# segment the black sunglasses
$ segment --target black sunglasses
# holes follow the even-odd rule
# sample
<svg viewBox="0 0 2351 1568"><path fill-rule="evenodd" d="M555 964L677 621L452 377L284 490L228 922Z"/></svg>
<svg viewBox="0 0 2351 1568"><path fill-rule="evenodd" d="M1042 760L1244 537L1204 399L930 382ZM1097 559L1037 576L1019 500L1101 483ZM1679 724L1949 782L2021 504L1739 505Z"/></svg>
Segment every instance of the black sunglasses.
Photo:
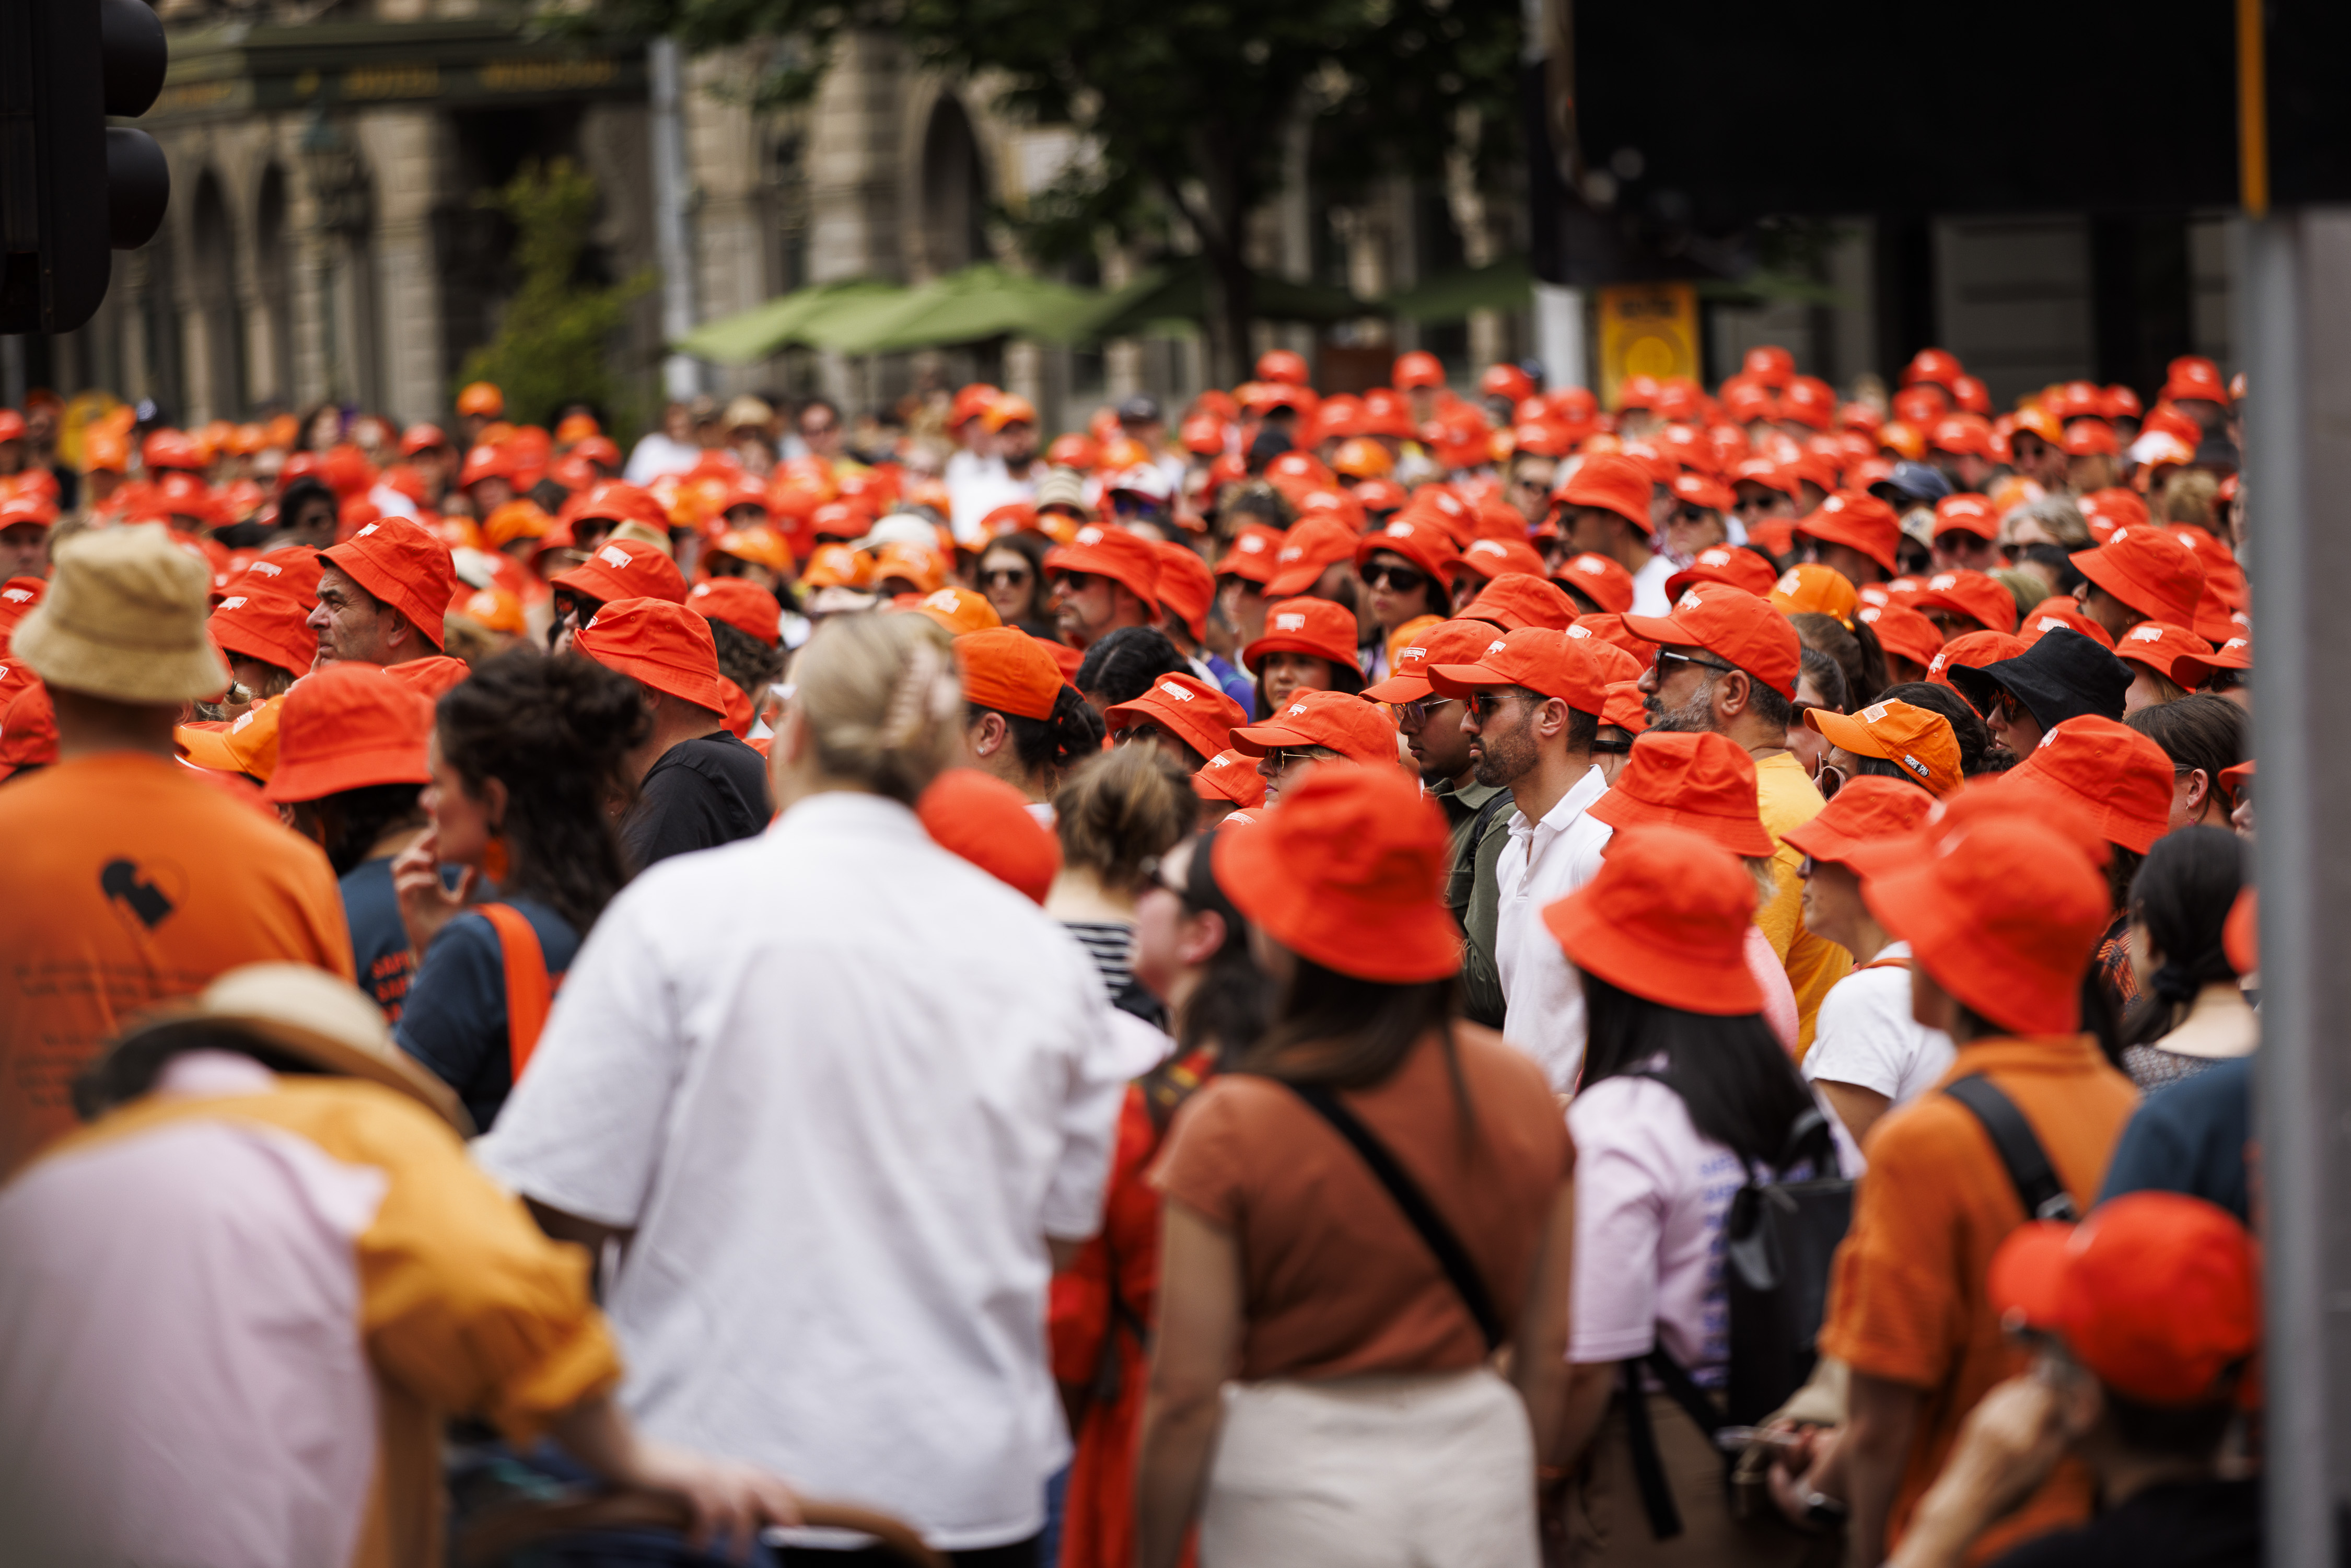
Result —
<svg viewBox="0 0 2351 1568"><path fill-rule="evenodd" d="M1628 755L1634 745L1631 737L1621 739L1601 738L1593 740L1589 747L1590 751L1596 754L1615 755Z"/></svg>
<svg viewBox="0 0 2351 1568"><path fill-rule="evenodd" d="M1030 579L1031 573L1027 567L1013 569L997 569L982 570L978 575L983 587L993 587L1000 585L1019 585L1027 583Z"/></svg>
<svg viewBox="0 0 2351 1568"><path fill-rule="evenodd" d="M1430 580L1425 572L1412 567L1401 565L1372 565L1364 569L1359 575L1365 585L1375 589L1384 586L1396 593L1409 593L1425 586Z"/></svg>
<svg viewBox="0 0 2351 1568"><path fill-rule="evenodd" d="M1732 673L1736 667L1727 664L1698 657L1661 647L1656 655L1656 662L1661 681L1665 676L1664 665L1668 661L1687 664L1724 673Z"/></svg>

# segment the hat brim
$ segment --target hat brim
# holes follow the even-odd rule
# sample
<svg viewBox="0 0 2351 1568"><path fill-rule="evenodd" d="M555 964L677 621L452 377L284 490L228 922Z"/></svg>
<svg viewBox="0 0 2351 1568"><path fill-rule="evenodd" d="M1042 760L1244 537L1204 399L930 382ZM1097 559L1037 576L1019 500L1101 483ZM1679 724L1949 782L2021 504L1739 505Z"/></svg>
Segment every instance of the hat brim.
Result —
<svg viewBox="0 0 2351 1568"><path fill-rule="evenodd" d="M687 672L665 664L642 659L608 648L593 649L584 638L575 637L574 647L583 655L648 687L722 716L725 711L725 700L718 688L715 673Z"/></svg>
<svg viewBox="0 0 2351 1568"><path fill-rule="evenodd" d="M263 789L262 798L276 804L319 800L346 790L379 785L431 782L424 747L413 742L357 749L320 758L287 762L281 754L280 762Z"/></svg>
<svg viewBox="0 0 2351 1568"><path fill-rule="evenodd" d="M1957 907L1941 883L1937 862L1931 858L1875 875L1864 871L1863 903L1890 934L1911 946L1915 963L1924 967L1938 987L1990 1022L2018 1034L2060 1034L2073 1031L2081 1025L2078 988L2045 975L2028 975L2013 958L2004 963L1981 946L1981 927L1970 913Z"/></svg>
<svg viewBox="0 0 2351 1568"><path fill-rule="evenodd" d="M233 681L225 662L207 635L192 647L168 649L110 643L57 622L47 600L33 606L16 626L9 641L10 653L50 685L122 703L163 705L207 698L226 690Z"/></svg>
<svg viewBox="0 0 2351 1568"><path fill-rule="evenodd" d="M1229 747L1230 726L1219 733L1207 714L1197 711L1190 705L1180 706L1157 696L1155 687L1140 697L1103 709L1103 717L1112 733L1118 733L1144 721L1154 723L1183 741L1201 758L1203 764Z"/></svg>
<svg viewBox="0 0 2351 1568"><path fill-rule="evenodd" d="M1483 664L1432 665L1427 670L1428 682L1434 692L1449 698L1465 698L1476 691L1515 686L1523 684Z"/></svg>
<svg viewBox="0 0 2351 1568"><path fill-rule="evenodd" d="M1298 597L1306 593L1332 566L1347 563L1349 557L1339 557L1318 563L1295 566L1280 570L1265 580L1266 597L1277 599Z"/></svg>
<svg viewBox="0 0 2351 1568"><path fill-rule="evenodd" d="M1263 656L1279 653L1292 653L1322 659L1335 665L1355 666L1355 650L1350 647L1343 654L1327 646L1316 644L1301 636L1285 633L1269 633L1242 649L1242 662L1251 670L1257 670Z"/></svg>
<svg viewBox="0 0 2351 1568"><path fill-rule="evenodd" d="M371 1082L413 1099L434 1113L462 1135L470 1137L476 1130L458 1096L446 1083L396 1051L388 1056L364 1050L333 1036L280 1019L208 1011L191 1001L176 1001L143 1009L137 1022L117 1039L108 1054L123 1050L134 1040L152 1040L159 1031L201 1029L209 1031L225 1027L247 1032L258 1041L335 1075Z"/></svg>
<svg viewBox="0 0 2351 1568"><path fill-rule="evenodd" d="M1107 578L1123 587L1147 604L1157 604L1157 587L1155 577L1148 582L1139 581L1136 564L1084 545L1058 546L1047 553L1042 568L1049 574L1056 572L1079 573ZM879 561L875 572L877 581L881 576Z"/></svg>
<svg viewBox="0 0 2351 1568"><path fill-rule="evenodd" d="M2086 579L2131 609L2154 619L2187 625L2194 617L2194 604L2181 606L2166 604L2166 596L2118 569L2107 556L2105 547L2070 553L2066 559Z"/></svg>
<svg viewBox="0 0 2351 1568"><path fill-rule="evenodd" d="M1708 1016L1729 1017L1761 1013L1763 1003L1761 988L1743 960L1729 967L1666 950L1626 932L1590 897L1588 886L1543 908L1542 923L1573 965L1631 994L1663 1006Z"/></svg>
<svg viewBox="0 0 2351 1568"><path fill-rule="evenodd" d="M247 759L231 741L228 728L198 727L193 724L174 727L173 737L187 765L211 771L243 774L248 773Z"/></svg>
<svg viewBox="0 0 2351 1568"><path fill-rule="evenodd" d="M1361 695L1369 701L1392 705L1402 705L1424 700L1435 694L1432 684L1425 675L1393 675L1387 679L1366 687Z"/></svg>
<svg viewBox="0 0 2351 1568"><path fill-rule="evenodd" d="M1894 549L1886 549L1834 523L1812 527L1810 519L1800 519L1793 526L1793 536L1798 538L1811 538L1820 542L1840 545L1855 549L1893 575L1899 572L1898 557Z"/></svg>
<svg viewBox="0 0 2351 1568"><path fill-rule="evenodd" d="M1230 747L1249 757L1260 758L1274 749L1297 747L1314 746L1335 751L1339 749L1325 739L1311 736L1290 727L1270 723L1233 728L1228 737Z"/></svg>
<svg viewBox="0 0 2351 1568"><path fill-rule="evenodd" d="M1587 808L1587 815L1613 828L1621 829L1642 825L1666 825L1694 832L1742 858L1760 858L1776 855L1778 846L1758 817L1733 818L1697 812L1642 800L1618 789L1611 789Z"/></svg>
<svg viewBox="0 0 2351 1568"><path fill-rule="evenodd" d="M1861 722L1848 716L1815 708L1805 710L1803 723L1834 745L1856 756L1890 759L1890 752Z"/></svg>
<svg viewBox="0 0 2351 1568"><path fill-rule="evenodd" d="M1246 842L1242 837L1219 833L1212 852L1212 866L1217 884L1243 915L1292 952L1344 976L1385 984L1426 983L1455 976L1462 966L1458 927L1435 898L1406 905L1357 898L1316 886L1260 845Z"/></svg>

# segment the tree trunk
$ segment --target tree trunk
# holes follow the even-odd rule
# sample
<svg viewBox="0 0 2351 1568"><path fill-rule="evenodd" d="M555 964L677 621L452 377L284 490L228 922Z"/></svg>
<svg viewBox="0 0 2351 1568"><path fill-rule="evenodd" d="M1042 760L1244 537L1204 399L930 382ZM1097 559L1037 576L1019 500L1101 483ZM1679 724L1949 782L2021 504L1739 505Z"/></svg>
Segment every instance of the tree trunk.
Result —
<svg viewBox="0 0 2351 1568"><path fill-rule="evenodd" d="M1252 275L1236 248L1206 245L1203 250L1208 295L1207 314L1209 340L1209 371L1212 382L1229 389L1250 376L1249 329L1254 310Z"/></svg>

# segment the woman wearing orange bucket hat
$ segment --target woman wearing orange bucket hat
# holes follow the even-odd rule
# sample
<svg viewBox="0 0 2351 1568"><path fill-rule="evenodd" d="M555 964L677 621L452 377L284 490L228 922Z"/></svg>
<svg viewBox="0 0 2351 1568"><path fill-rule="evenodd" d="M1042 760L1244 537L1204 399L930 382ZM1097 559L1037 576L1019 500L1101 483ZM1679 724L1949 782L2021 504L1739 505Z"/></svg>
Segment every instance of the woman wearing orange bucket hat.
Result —
<svg viewBox="0 0 2351 1568"><path fill-rule="evenodd" d="M1795 1564L1816 1544L1774 1519L1735 1520L1719 1486L1687 1484L1689 1476L1719 1476L1713 1443L1670 1395L1642 1391L1645 1362L1710 1387L1723 1385L1729 1363L1727 1288L1720 1259L1729 1194L1759 1170L1829 1175L1858 1168L1859 1155L1818 1104L1762 1016L1763 994L1747 957L1758 890L1740 858L1710 834L1646 821L1620 827L1594 879L1543 911L1544 923L1582 977L1590 1033L1581 1087L1567 1113L1582 1174L1576 1192L1576 1253L1606 1265L1577 1270L1571 1309L1570 1386L1558 1459L1573 1472L1565 1520L1576 1562L1703 1565ZM1662 1462L1682 1526L1677 1534L1640 1479Z"/></svg>
<svg viewBox="0 0 2351 1568"><path fill-rule="evenodd" d="M1213 857L1217 879L1246 918L1277 993L1270 1032L1178 1113L1159 1179L1167 1197L1160 1313L1138 1469L1138 1560L1148 1568L1174 1568L1196 1512L1202 1561L1456 1562L1531 1568L1539 1557L1533 1500L1539 1446L1559 1426L1573 1154L1541 1071L1490 1032L1451 1021L1460 939L1439 898L1448 844L1444 819L1401 770L1332 764L1321 768L1259 823L1219 832ZM1512 1343L1515 1393L1487 1364L1502 1343Z"/></svg>

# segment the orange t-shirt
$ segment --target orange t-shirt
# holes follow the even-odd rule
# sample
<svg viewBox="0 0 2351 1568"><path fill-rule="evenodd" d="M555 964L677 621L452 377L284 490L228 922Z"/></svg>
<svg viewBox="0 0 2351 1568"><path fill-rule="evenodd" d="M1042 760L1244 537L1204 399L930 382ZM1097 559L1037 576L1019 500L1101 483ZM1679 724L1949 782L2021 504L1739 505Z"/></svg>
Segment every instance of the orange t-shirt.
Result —
<svg viewBox="0 0 2351 1568"><path fill-rule="evenodd" d="M224 970L256 961L299 961L351 978L354 962L338 886L324 853L311 843L204 781L182 764L146 754L121 751L66 761L0 788L0 1176L77 1124L69 1087L130 1012L152 1001L195 993Z"/></svg>
<svg viewBox="0 0 2351 1568"><path fill-rule="evenodd" d="M1156 1180L1167 1196L1236 1233L1241 1255L1246 1320L1240 1375L1249 1380L1469 1369L1487 1358L1483 1337L1434 1255L1353 1146L1289 1088L1264 1077L1227 1072L1194 1095L1177 1114ZM1552 1207L1574 1160L1564 1120L1539 1067L1490 1030L1457 1023L1458 1052L1476 1124L1473 1140L1462 1139L1453 1089L1436 1035L1422 1040L1384 1083L1340 1096L1418 1184L1473 1260L1507 1331L1514 1333Z"/></svg>
<svg viewBox="0 0 2351 1568"><path fill-rule="evenodd" d="M1860 1373L1923 1391L1926 1400L1888 1521L1888 1549L1901 1538L1918 1499L1939 1473L1965 1416L1994 1385L2024 1370L2027 1358L2010 1345L1987 1297L1989 1266L1999 1243L2027 1217L1989 1135L1971 1111L1945 1094L1931 1091L1879 1121L1864 1145L1869 1165L1856 1189L1853 1223L1836 1258L1820 1350ZM1984 1074L2019 1107L2078 1208L2086 1214L2101 1187L2107 1162L2138 1097L2129 1080L2108 1065L2088 1035L1980 1040L1962 1047L1938 1087L1970 1074ZM1981 1563L2031 1536L2088 1518L2092 1493L2087 1471L2069 1459L2024 1506L1980 1537L1968 1560Z"/></svg>

